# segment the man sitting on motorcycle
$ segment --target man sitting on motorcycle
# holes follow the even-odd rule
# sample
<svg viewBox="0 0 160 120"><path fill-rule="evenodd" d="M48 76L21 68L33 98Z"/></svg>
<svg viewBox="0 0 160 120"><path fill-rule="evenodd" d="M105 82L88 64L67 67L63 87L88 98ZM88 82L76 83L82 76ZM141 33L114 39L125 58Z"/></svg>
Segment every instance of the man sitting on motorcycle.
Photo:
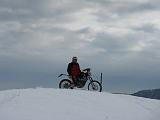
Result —
<svg viewBox="0 0 160 120"><path fill-rule="evenodd" d="M73 85L76 85L76 81L79 76L81 72L80 67L77 61L77 57L73 57L72 60L72 62L68 64L67 73L68 71L69 77L70 75L72 79L71 83L72 81Z"/></svg>

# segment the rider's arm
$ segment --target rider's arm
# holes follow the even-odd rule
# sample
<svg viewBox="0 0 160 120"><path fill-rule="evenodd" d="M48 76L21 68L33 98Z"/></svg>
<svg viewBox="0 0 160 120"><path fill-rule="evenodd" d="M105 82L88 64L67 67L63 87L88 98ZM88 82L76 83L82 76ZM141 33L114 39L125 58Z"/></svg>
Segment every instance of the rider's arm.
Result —
<svg viewBox="0 0 160 120"><path fill-rule="evenodd" d="M79 64L77 63L78 64L79 72L81 72Z"/></svg>
<svg viewBox="0 0 160 120"><path fill-rule="evenodd" d="M67 71L70 76L71 74L71 64L69 62L68 66Z"/></svg>

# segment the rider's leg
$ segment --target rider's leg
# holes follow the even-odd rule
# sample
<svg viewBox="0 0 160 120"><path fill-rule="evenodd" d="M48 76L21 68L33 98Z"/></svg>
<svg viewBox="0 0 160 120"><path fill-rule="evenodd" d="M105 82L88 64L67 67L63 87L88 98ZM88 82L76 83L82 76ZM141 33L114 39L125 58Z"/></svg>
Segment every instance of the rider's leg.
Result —
<svg viewBox="0 0 160 120"><path fill-rule="evenodd" d="M71 80L70 78L71 82L71 87L69 88L73 89L75 85L74 78L74 76L71 76Z"/></svg>
<svg viewBox="0 0 160 120"><path fill-rule="evenodd" d="M75 82L75 76L72 76L72 81L74 85Z"/></svg>
<svg viewBox="0 0 160 120"><path fill-rule="evenodd" d="M76 79L77 77L76 76L72 76L72 82L75 86L76 84Z"/></svg>

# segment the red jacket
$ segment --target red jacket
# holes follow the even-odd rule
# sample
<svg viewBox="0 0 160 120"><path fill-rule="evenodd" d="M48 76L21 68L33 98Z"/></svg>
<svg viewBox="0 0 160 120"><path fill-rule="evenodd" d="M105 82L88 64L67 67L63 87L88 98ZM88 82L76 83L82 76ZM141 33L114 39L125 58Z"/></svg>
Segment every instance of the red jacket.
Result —
<svg viewBox="0 0 160 120"><path fill-rule="evenodd" d="M76 63L72 62L68 64L68 66L67 71L70 76L77 76L75 77L79 76L81 71L78 63Z"/></svg>

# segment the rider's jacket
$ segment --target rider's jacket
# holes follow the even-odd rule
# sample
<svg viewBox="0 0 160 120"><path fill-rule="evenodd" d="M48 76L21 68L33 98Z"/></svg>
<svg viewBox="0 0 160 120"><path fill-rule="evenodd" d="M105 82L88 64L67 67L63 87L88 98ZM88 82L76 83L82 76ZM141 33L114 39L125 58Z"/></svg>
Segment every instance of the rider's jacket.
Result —
<svg viewBox="0 0 160 120"><path fill-rule="evenodd" d="M76 63L72 62L68 64L68 66L67 71L70 76L75 76L75 77L79 76L81 71L78 63Z"/></svg>

